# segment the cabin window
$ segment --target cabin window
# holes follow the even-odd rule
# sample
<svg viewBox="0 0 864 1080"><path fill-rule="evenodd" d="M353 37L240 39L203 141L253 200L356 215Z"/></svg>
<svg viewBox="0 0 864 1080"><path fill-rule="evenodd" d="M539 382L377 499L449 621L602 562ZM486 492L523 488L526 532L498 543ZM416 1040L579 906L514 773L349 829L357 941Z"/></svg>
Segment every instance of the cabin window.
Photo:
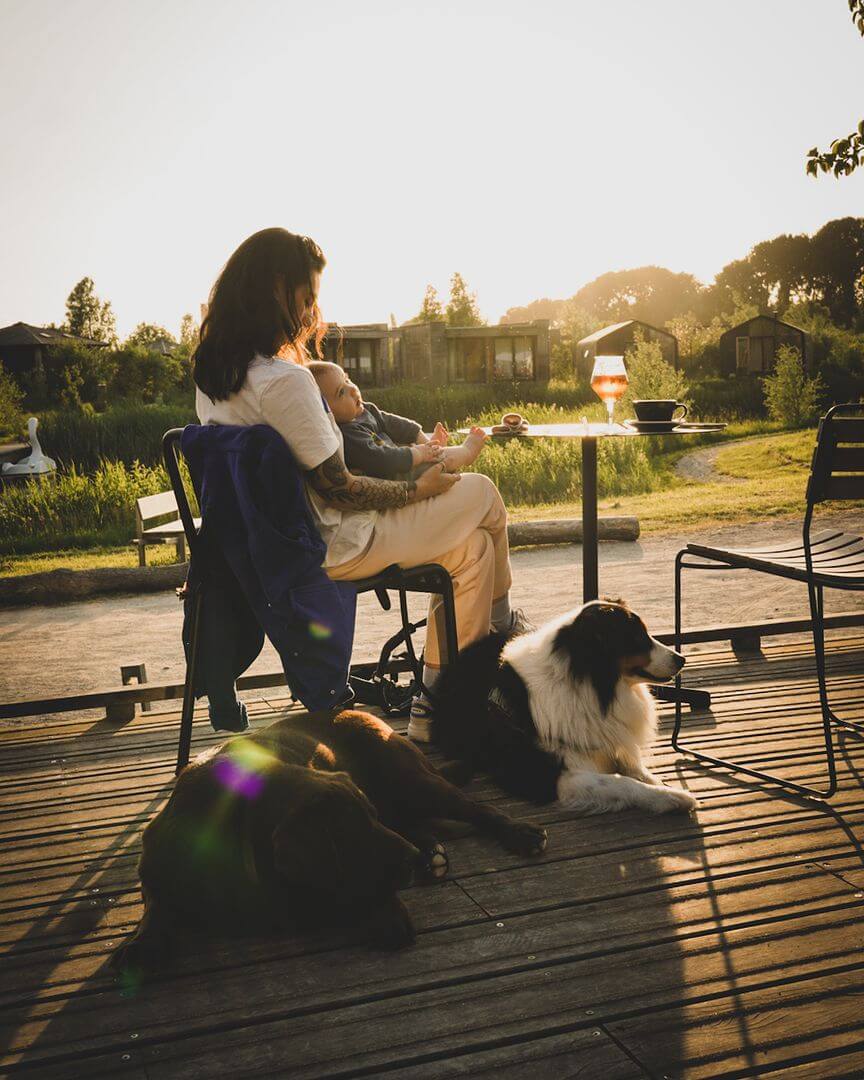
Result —
<svg viewBox="0 0 864 1080"><path fill-rule="evenodd" d="M352 377L356 382L368 384L372 382L374 376L373 353L373 340L354 340L346 339L343 343L343 354L341 365Z"/></svg>
<svg viewBox="0 0 864 1080"><path fill-rule="evenodd" d="M521 379L530 380L534 379L534 355L532 338L527 337L495 338L494 378L504 380Z"/></svg>
<svg viewBox="0 0 864 1080"><path fill-rule="evenodd" d="M454 339L448 340L448 380L452 382L464 382L481 383L486 381L485 352L485 341L481 338L474 338Z"/></svg>

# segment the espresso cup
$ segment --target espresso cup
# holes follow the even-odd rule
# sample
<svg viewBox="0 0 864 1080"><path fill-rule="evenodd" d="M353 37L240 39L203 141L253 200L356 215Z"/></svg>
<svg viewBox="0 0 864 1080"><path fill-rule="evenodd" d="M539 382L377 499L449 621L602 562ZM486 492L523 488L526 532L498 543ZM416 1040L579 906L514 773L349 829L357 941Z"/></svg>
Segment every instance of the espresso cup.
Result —
<svg viewBox="0 0 864 1080"><path fill-rule="evenodd" d="M687 406L672 399L651 399L649 400L637 400L633 402L633 407L638 420L646 422L671 422L677 410L683 410L680 415L674 418L681 421L686 415L688 410Z"/></svg>

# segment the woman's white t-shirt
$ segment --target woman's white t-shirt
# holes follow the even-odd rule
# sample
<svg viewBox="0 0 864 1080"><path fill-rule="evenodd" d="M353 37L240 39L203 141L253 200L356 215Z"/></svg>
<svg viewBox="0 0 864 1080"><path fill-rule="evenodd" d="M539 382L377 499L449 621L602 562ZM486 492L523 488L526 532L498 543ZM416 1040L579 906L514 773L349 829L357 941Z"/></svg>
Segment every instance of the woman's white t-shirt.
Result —
<svg viewBox="0 0 864 1080"><path fill-rule="evenodd" d="M248 426L266 423L280 433L303 470L312 470L337 452L343 455L342 436L331 412L325 408L317 383L308 369L292 361L258 355L250 363L243 386L228 398L214 403L200 389L196 389L196 410L201 423ZM326 504L307 482L307 496L327 548L325 566L339 566L361 555L371 543L377 512L372 510L342 511Z"/></svg>

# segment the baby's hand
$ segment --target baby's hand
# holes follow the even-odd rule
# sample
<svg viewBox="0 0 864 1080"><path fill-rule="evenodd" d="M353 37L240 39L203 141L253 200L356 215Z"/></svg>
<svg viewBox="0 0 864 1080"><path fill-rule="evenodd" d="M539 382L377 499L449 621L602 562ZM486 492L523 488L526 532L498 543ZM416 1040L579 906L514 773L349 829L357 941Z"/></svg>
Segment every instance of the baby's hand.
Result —
<svg viewBox="0 0 864 1080"><path fill-rule="evenodd" d="M443 447L447 445L449 441L449 433L445 426L440 422L438 422L431 437L431 442Z"/></svg>
<svg viewBox="0 0 864 1080"><path fill-rule="evenodd" d="M442 446L436 442L431 441L426 443L414 444L411 448L413 461L413 465L415 466L429 462L436 462L440 460L442 455Z"/></svg>

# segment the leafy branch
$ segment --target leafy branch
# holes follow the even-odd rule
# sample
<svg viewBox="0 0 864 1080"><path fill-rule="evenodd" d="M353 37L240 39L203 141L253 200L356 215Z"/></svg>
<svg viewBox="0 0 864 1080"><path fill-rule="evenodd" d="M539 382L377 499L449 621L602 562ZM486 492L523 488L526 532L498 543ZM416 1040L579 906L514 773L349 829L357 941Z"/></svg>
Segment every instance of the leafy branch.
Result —
<svg viewBox="0 0 864 1080"><path fill-rule="evenodd" d="M859 166L864 164L864 119L858 123L856 130L845 137L834 140L827 151L820 151L815 147L810 150L807 155L806 171L808 175L817 176L819 172L833 172L834 176L849 175ZM852 20L862 37L864 37L864 0L847 0Z"/></svg>

